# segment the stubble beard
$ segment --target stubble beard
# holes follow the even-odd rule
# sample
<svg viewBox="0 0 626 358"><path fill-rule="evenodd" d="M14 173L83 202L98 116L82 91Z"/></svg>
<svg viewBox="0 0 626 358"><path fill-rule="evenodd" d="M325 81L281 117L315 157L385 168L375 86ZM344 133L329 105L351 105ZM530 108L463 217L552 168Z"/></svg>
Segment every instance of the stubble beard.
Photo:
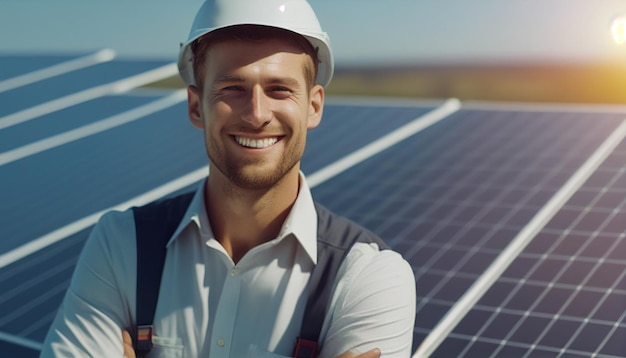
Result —
<svg viewBox="0 0 626 358"><path fill-rule="evenodd" d="M302 156L303 150L299 144L294 147L287 148L277 162L273 167L267 167L268 165L263 159L257 160L245 160L230 158L225 151L216 148L207 142L207 150L209 158L214 167L222 173L228 180L233 185L238 188L247 190L264 191L268 190L277 185L299 162Z"/></svg>

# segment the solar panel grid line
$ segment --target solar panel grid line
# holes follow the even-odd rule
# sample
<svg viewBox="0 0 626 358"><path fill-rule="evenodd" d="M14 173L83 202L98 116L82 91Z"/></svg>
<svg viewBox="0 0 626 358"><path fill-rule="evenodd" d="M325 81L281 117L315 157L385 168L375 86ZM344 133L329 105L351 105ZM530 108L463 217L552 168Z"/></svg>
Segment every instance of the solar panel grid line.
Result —
<svg viewBox="0 0 626 358"><path fill-rule="evenodd" d="M494 207L495 203L498 203L499 198L507 194L506 190L501 190L492 201L487 203L477 210L475 215L469 222L465 222L462 229L453 234L447 242L442 246L444 249L431 256L422 266L421 264L418 272L433 272L433 265L438 262L443 254L454 248L459 251L466 252L459 259L455 260L454 267L449 268L446 273L446 277L453 277L457 275L461 269L479 250L485 252L484 246L501 227L503 222L515 214L516 210L507 211L504 217L498 220L495 224L491 226L489 231L483 235L482 239L474 245L470 247L462 247L458 244L457 240L463 236L464 230L469 230L475 223L479 223L484 216L489 214ZM448 227L453 223L450 217L454 218L459 213L463 210L463 205L459 203L450 203L455 207L447 219L438 223L442 229ZM513 206L519 208L524 207L529 197L527 196ZM493 180L494 176L488 176L488 181L481 185L484 188L490 188L494 185L489 180ZM478 190L464 200L468 202L476 202L475 197L479 195ZM429 294L418 303L418 307L424 306L428 302L428 298L435 294ZM446 286L447 282L443 280L432 290L435 291ZM432 245L428 237L424 238L425 245ZM519 182L524 179L523 175L515 176ZM511 182L508 186L513 188L517 186L515 182ZM508 165L515 166L515 160L511 160ZM519 151L516 155L521 156L526 155ZM542 187L541 182L534 187ZM541 180L546 181L550 178L545 177ZM411 256L411 250L406 254ZM458 184L462 187L462 182Z"/></svg>
<svg viewBox="0 0 626 358"><path fill-rule="evenodd" d="M38 252L30 257L15 264L2 271L10 270L16 273L16 275L5 279L5 287L20 287L23 281L28 281L39 276L44 272L51 270L57 271L52 275L48 275L47 279L17 295L13 298L0 304L0 307L5 307L1 317L20 308L24 304L42 295L46 295L45 299L40 301L28 311L22 311L20 315L13 316L11 320L0 326L0 331L29 339L35 342L42 342L55 315L72 277L72 273L79 254L87 237L88 230L84 230L70 238L62 241L46 250ZM3 346L14 347L23 347L18 343L10 343L0 337L0 353ZM39 261L35 266L30 261ZM61 265L65 269L57 269ZM49 252L54 252L51 258Z"/></svg>
<svg viewBox="0 0 626 358"><path fill-rule="evenodd" d="M547 223L574 193L593 173L600 165L620 143L626 135L626 120L622 122L601 145L563 186L520 232L484 273L454 305L425 339L412 357L429 357L446 337L501 274L511 262L523 249L529 242Z"/></svg>
<svg viewBox="0 0 626 358"><path fill-rule="evenodd" d="M562 301L571 301L564 310L542 315L537 309L531 313L524 308L521 312L516 313L520 320L527 316L531 319L542 317L557 321L556 324L561 324L566 320L579 323L572 332L567 333L567 338L576 346L565 349L567 341L560 343L553 343L550 349L546 348L547 341L543 342L541 335L535 342L537 347L543 347L543 351L564 352L570 356L574 350L579 353L584 352L584 356L594 355L601 351L605 345L616 344L613 332L619 329L624 330L623 316L615 321L614 309L608 316L605 301L611 298L613 302L613 306L623 311L626 300L626 295L622 295L621 303L617 304L611 293L624 292L618 287L626 287L624 279L626 272L626 263L623 256L624 250L619 250L618 245L624 245L624 226L623 221L620 229L607 233L602 227L609 224L612 219L604 215L596 230L580 231L576 218L567 221L569 225L549 230L542 230L543 236L548 231L556 232L560 237L547 247L544 243L548 242L547 237L540 241L536 237L533 241L534 246L528 246L534 250L526 249L514 263L520 264L520 258L528 257L527 262L536 267L538 260L544 260L549 257L554 259L556 251L567 236L571 241L571 234L578 232L584 239L582 246L578 245L574 246L576 250L568 253L565 257L559 254L558 259L570 263L584 261L592 263L591 267L582 270L572 267L572 272L576 271L583 279L569 285L563 284L563 278L558 277L552 278L553 274L546 275L545 268L542 276L537 276L533 280L534 274L526 274L520 279L506 279L506 272L499 281L500 283L508 281L525 287L528 292L529 283L538 287L543 291L548 283L551 288L563 287L562 292L569 293L569 297L562 294L556 303L554 307L561 307ZM581 202L580 198L575 196L566 203L564 207L572 206L571 201L580 206L583 202L586 208L595 208L604 192L611 192L615 189L626 188L625 176L626 168L623 160L614 160L613 157L620 157L619 146L611 154L595 172L593 176L584 183L585 188L602 186L602 190L595 190L596 195L587 201ZM612 201L613 213L623 212L625 203L624 196L620 195L618 200ZM598 242L600 230L604 235L612 238L619 233L618 240L607 240L611 244L607 246L602 242ZM554 330L560 333L561 329L549 329L548 320L544 320L545 329L542 335L549 335L554 336ZM622 345L618 348L606 348L611 352L620 352L610 356L623 356L626 346ZM499 301L492 304L497 307L495 314L507 311L503 306L510 306ZM607 273L606 262L619 262L619 266ZM589 331L596 333L594 339L597 345L589 348ZM488 306L483 308L478 304L474 309L481 309L489 313L495 311ZM506 296L511 289L496 294L492 294L490 299L502 295ZM532 344L527 355L542 354L534 350ZM526 269L514 269L510 267L510 272L526 272ZM604 318L597 315L601 307L604 311ZM582 329L583 333L577 340L575 334ZM613 168L607 169L607 165L610 161L614 163ZM597 174L602 172L614 173L610 176ZM584 218L585 212L581 208L579 216ZM603 268L603 273L595 270L599 265ZM598 286L598 277L602 278L602 283ZM598 328L603 330L603 334L597 334ZM554 218L546 227L553 226ZM532 294L531 302L535 302L534 296L538 294ZM474 342L476 338L464 340ZM483 335L476 333L472 338ZM585 346L579 342L587 342ZM502 345L499 349L506 349ZM625 141L619 145L624 146ZM594 292L590 297L589 292ZM594 282L589 281L590 277ZM570 335L575 338L570 339ZM615 276L616 271L619 275Z"/></svg>
<svg viewBox="0 0 626 358"><path fill-rule="evenodd" d="M43 348L43 344L26 338L11 334L6 333L4 332L0 332L0 341L4 341L28 348L39 351Z"/></svg>
<svg viewBox="0 0 626 358"><path fill-rule="evenodd" d="M544 336L552 327L552 322L563 317L562 313L574 298L576 294L583 287L578 286L573 294L562 303L562 308L555 314L546 317L552 321L548 324L538 336L538 337L534 343L527 347L542 347L539 343ZM506 344L510 344L512 342L524 346L522 343L518 343L513 340L512 337L524 322L526 317L530 316L534 307L532 306L526 311L522 312L523 318L519 320L516 324L503 339L499 346L490 357L497 357L500 351ZM552 287L549 285L544 291L544 293L538 297L536 303L540 302L544 296ZM526 357L532 354L530 349L524 357ZM567 348L567 345L560 349L564 352ZM570 339L576 339L576 332ZM554 347L544 346L546 348L554 349ZM584 352L580 352L587 355L591 352ZM469 344L466 348L467 349L471 348ZM487 327L488 321L484 327ZM538 315L532 314L533 317ZM480 337L480 331L478 336Z"/></svg>
<svg viewBox="0 0 626 358"><path fill-rule="evenodd" d="M398 152L393 152L393 154L388 154L384 156L384 160L376 160L376 170L369 175L366 170L352 170L351 177L358 178L357 183L361 183L367 181L374 183L375 191L373 188L365 189L367 193L366 196L371 196L373 191L375 193L382 192L404 192L405 198L404 202L413 202L413 198L421 197L424 192L421 189L416 192L410 192L405 188L414 186L417 181L419 187L421 181L428 180L432 183L438 183L441 178L439 174L421 179L421 174L430 169L424 167L423 164L430 164L434 161L448 164L447 160L453 159L445 159L437 154L431 154L438 152L430 147L422 148L420 144L431 141L439 142L441 135L447 136L451 122L454 122L454 131L462 133L461 137L471 137L473 130L466 128L459 129L457 121L453 118L445 121L435 129L425 133L425 137L418 137L408 143L410 144L400 146L413 149L401 151L403 157L398 156ZM538 152L544 150L546 143L550 143L554 142L552 135L560 135L566 131L570 127L569 125L563 126L564 122L554 127L552 131L546 131L536 125L538 123L543 126L543 120L535 123L535 130L541 130L542 132L548 132L548 135L543 135L543 138L536 143L532 141L532 137L526 136L526 145L538 147ZM384 224L386 223L391 226L395 225L397 230L402 230L405 222L410 222L409 219L400 223L396 218L397 210L393 210L394 216L388 220L374 220L374 222L369 222L366 226L373 224L372 228L380 231L380 223ZM530 118L520 118L524 121L517 121L513 127L508 124L511 122L503 122L501 114L496 120L490 122L500 125L506 123L510 130L509 137L514 138L517 133L520 129L520 122L524 127ZM388 215L389 212L381 213L379 206L368 206L367 211L369 216L377 215ZM462 149L457 152L451 152L452 157L456 156L461 158L464 163L466 149ZM351 191L353 187L349 186L344 187L342 182L342 187L336 187L332 191L343 194L346 190ZM444 138L440 140L444 143L453 144L453 147L457 145L458 138ZM446 190L437 190L435 195L427 195L433 198L441 198L441 195L445 194ZM420 170L411 170L396 168L394 165L410 166L416 168L420 168ZM491 134L491 128L484 126L478 129L482 134L486 133ZM525 166L531 161L524 160L519 163L520 167L526 170ZM578 131L580 132L581 125L586 126L590 122L578 121ZM407 244L407 246L397 247L403 253L412 246ZM413 260L415 269L421 266L421 260ZM419 158L425 156L430 156L432 159L424 161L414 159ZM578 154L580 164L589 154L585 152L584 157ZM352 211L351 208L338 209L343 213ZM419 218L423 212L413 212L415 218ZM552 123L553 116L548 116L545 120L551 120L545 123ZM575 136L566 135L565 138L580 139L579 137ZM475 142L480 145L486 138L481 138ZM330 199L334 206L338 199L334 197ZM401 173L405 171L411 173L410 178ZM465 120L467 113L462 113L459 116ZM545 168L545 162L540 165L531 164L533 167L537 166L541 168L542 164ZM420 281L420 286L425 287L432 287L427 283L423 286ZM486 173L484 180L488 180L490 174ZM474 237L482 237L481 233L478 234L474 233ZM419 236L424 232L428 232L429 229L420 231ZM513 234L506 233L505 237L510 236L512 238ZM558 146L556 150L567 149ZM357 188L362 190L368 187L364 186ZM445 215L445 211L442 211L438 214ZM429 307L429 311L433 312L433 307ZM423 324L428 321L418 321ZM332 184L339 184L336 180ZM372 169L371 162L368 168ZM428 258L428 253L423 257ZM447 292L444 296L450 296ZM359 219L365 217L360 215ZM447 239L447 237L443 237L440 239ZM534 134L532 131L527 134ZM471 166L474 163L467 163ZM428 186L431 183L424 183ZM483 205L478 202L478 206ZM423 319L429 317L420 317ZM461 155L456 153L462 152ZM470 126L474 124L470 122ZM440 128L448 128L443 130ZM363 202L368 203L364 199ZM454 280L453 284L458 280ZM381 178L380 174L384 175ZM426 193L430 192L427 189ZM486 202L483 198L483 203ZM559 185L561 183L555 182ZM474 185L478 183L471 183ZM411 237L417 237L413 235Z"/></svg>
<svg viewBox="0 0 626 358"><path fill-rule="evenodd" d="M561 352L564 353L570 350L569 348L576 340L585 339L585 337L582 332L588 322L587 320L584 320L577 330L571 337L569 341L561 348ZM611 329L605 337L599 344L596 350L601 350L602 348L611 337L613 333L620 327L619 321L623 318L625 313L622 313L621 317L615 322L610 322ZM604 296L600 300L595 307L589 314L592 315L598 310L600 306L607 298L611 293L612 289L608 289L610 290L605 291ZM577 288L577 291L573 293L569 300L564 305L564 307L561 311L565 309L565 307L576 297L573 295L577 295L580 288ZM547 332L547 327L537 339L540 340ZM621 277L624 278L624 273L622 273ZM593 352L585 352L588 354Z"/></svg>
<svg viewBox="0 0 626 358"><path fill-rule="evenodd" d="M420 168L422 173L428 171L428 168L424 168L421 161L412 160L417 157L424 156L430 157L435 159L427 161L426 163L438 162L443 163L447 161L443 158L429 152L421 150L420 146L415 144L421 143L425 140L435 138L439 138L440 133L428 133L428 138L417 138L409 143L415 147L412 151L403 151L403 157L397 156L397 152L393 154L393 160L389 160L389 154L385 160L376 162L376 172L385 173L389 173L389 175L383 174L383 179L375 173L368 175L363 169L359 173L353 172L352 176L358 179L357 183L365 182L371 176L370 182L375 182L376 190L384 193L388 192L393 193L399 192L404 192L405 198L404 203L410 197L418 197L420 193L410 193L405 190L407 186L411 186L424 180L432 181L432 178L426 177L422 180L420 170L413 170L412 176L400 179L395 178L402 178L402 174L398 177L398 169L393 166L400 164L406 166L410 165L411 167ZM393 210L386 213L393 212L393 219L387 221L381 220L382 224L394 225L390 223L396 222L397 210ZM380 207L370 206L367 211L372 215L381 214ZM345 190L352 190L352 187L347 188L335 188L335 191L342 193L342 197ZM479 128L482 133L486 132L491 134L491 127ZM469 131L464 128L458 131L464 133L463 137L470 135ZM444 195L446 191L442 190L437 192L436 197L441 198L440 194ZM422 216L423 211L418 212L414 212L416 218ZM446 143L452 142L456 145L455 140L451 140L447 138L443 141ZM371 189L367 189L367 195L371 197ZM432 183L437 183L442 178L438 177ZM398 225L399 231L406 225ZM420 267L422 262L416 260L421 263L415 265L415 267ZM404 247L400 248L400 252L405 252ZM339 199L333 198L332 200L336 202ZM354 190L362 190L363 188L358 188ZM446 123L450 123L451 120L447 120ZM513 128L516 132L519 128ZM479 144L483 142L482 140L477 142ZM378 231L380 227L375 226ZM486 181L489 176L485 176ZM412 199L407 201L412 203ZM471 166L472 162L467 164ZM410 238L415 236L406 236ZM465 118L464 114L461 118ZM501 135L497 137L505 137ZM345 209L351 210L349 207ZM408 156L405 159L404 155ZM502 123L500 120L498 123Z"/></svg>
<svg viewBox="0 0 626 358"><path fill-rule="evenodd" d="M48 290L39 296L35 297L28 301L21 304L18 308L13 310L7 314L0 318L0 326L8 325L6 324L17 321L20 317L29 312L33 308L38 306L47 301L49 297L65 292L66 288L62 285L58 285L53 288Z"/></svg>
<svg viewBox="0 0 626 358"><path fill-rule="evenodd" d="M10 78L0 81L0 93L35 82L93 65L104 62L110 61L114 59L116 55L112 49L104 49L92 54L70 60L44 68Z"/></svg>
<svg viewBox="0 0 626 358"><path fill-rule="evenodd" d="M169 95L146 104L107 118L55 135L37 141L17 148L0 153L0 166L7 164L20 159L81 139L142 118L148 115L179 103L187 99L185 90L178 90Z"/></svg>
<svg viewBox="0 0 626 358"><path fill-rule="evenodd" d="M561 309L557 312L555 316L561 316L572 301L577 297L579 292L585 287L591 278L596 272L605 262L609 253L617 247L619 241L615 241L610 246L604 256L598 260L594 260L595 264L591 270L589 270L585 278L573 291ZM593 244L592 241L602 229L612 218L610 213L603 221L599 228L592 234L583 246L581 246L576 254L570 258L557 275L554 280L558 281L560 276L570 268L575 257L582 253L588 246ZM605 290L603 295L589 314L590 317L598 310L600 306L615 289L618 282L626 276L626 270L624 270L618 279L614 282L612 286ZM586 212L583 210L580 214L571 224L561 237L562 240L568 231L573 231L576 226L582 219ZM561 349L564 353L567 349L573 343L585 325L580 325L578 329L572 336L566 345ZM536 340L539 341L555 321L553 320L544 330ZM598 195L590 204L590 208L594 206L600 198ZM612 180L613 183L620 178L620 173L617 173ZM623 199L621 204L617 207L623 209L625 206L626 200ZM617 329L619 320L610 324L614 325L613 330ZM605 341L609 339L611 335L607 335ZM614 214L617 209L611 212ZM602 346L600 344L599 350Z"/></svg>
<svg viewBox="0 0 626 358"><path fill-rule="evenodd" d="M27 337L37 331L42 330L48 330L51 322L53 321L58 311L52 310L48 314L37 316L39 317L35 321L29 320L27 326L19 331L18 335L22 337ZM71 280L67 280L63 286L65 288L69 286ZM42 304L48 304L48 301Z"/></svg>
<svg viewBox="0 0 626 358"><path fill-rule="evenodd" d="M140 96L134 95L134 91L117 95L107 95L54 112L47 114L24 123L0 130L0 153L33 143L76 128L104 119L146 104L160 98L170 95L174 91L170 90L166 93L155 94L150 96L144 95Z"/></svg>
<svg viewBox="0 0 626 358"><path fill-rule="evenodd" d="M25 301L25 297L29 298L38 296L40 291L55 290L63 290L67 288L80 250L84 241L66 240L57 245L53 245L50 249L39 252L28 260L21 261L19 265L12 265L4 270L2 280L10 287L0 298L0 304L8 309L14 305L20 306ZM48 316L38 316L34 322L27 317L19 317L20 322L28 323L32 330L50 323L58 305L58 302L54 302ZM15 326L0 326L0 331L9 327L14 328ZM67 258L67 253L76 253L71 258ZM25 332L21 336L29 336ZM50 282L57 282L52 286ZM40 269L45 266L45 270ZM59 282L58 278L63 278Z"/></svg>
<svg viewBox="0 0 626 358"><path fill-rule="evenodd" d="M459 109L461 105L459 99L449 99L439 107L421 116L401 127L385 135L345 157L310 175L307 180L311 186L316 186L320 184L360 162L381 151L403 140L412 136L427 127L448 116Z"/></svg>
<svg viewBox="0 0 626 358"><path fill-rule="evenodd" d="M0 295L0 304L6 307L9 307L7 302L17 297L22 293L33 287L46 282L50 278L65 270L72 269L75 263L73 260L61 260L63 261L56 262L55 265L44 271L37 274L36 277L26 280L20 281L17 285L13 285L10 290L7 290ZM3 316L0 320L0 327L2 324Z"/></svg>
<svg viewBox="0 0 626 358"><path fill-rule="evenodd" d="M511 342L504 340L494 338L469 336L456 333L451 333L450 338L458 338L464 340L471 340L472 343L477 344L485 343L492 347L507 347L520 348L517 351L517 355L514 356L506 354L502 355L492 355L492 357L513 357L520 358L529 357L528 355L518 354L531 351L531 350L540 351L545 354L550 353L555 357L562 353L561 350L550 346L536 345L532 345L516 342ZM589 352L573 350L567 351L569 357L590 357ZM488 356L477 356L469 347L458 355L461 357L478 357L485 358ZM603 355L604 358L619 358L619 356L609 356ZM530 357L537 357L531 355ZM538 357L545 357L542 355Z"/></svg>
<svg viewBox="0 0 626 358"><path fill-rule="evenodd" d="M575 299L576 293L584 288L587 281L584 281L575 288L575 292L563 303L563 307L555 315L551 315L555 318L563 316L563 312L567 307L571 301ZM537 260L533 266L528 272L526 276L520 280L522 284L529 281L542 262ZM521 285L521 284L515 288L509 292L507 296L502 301L500 307L505 307L509 301L515 298ZM532 344L539 347L539 342L545 333L547 333L551 328L555 320L553 318L552 322L543 328L543 334L540 334L536 341ZM595 270L601 265L604 260L601 257L600 261L593 260L595 264L594 268L588 272L588 277L594 274ZM539 303L552 287L552 282L537 299L535 305ZM558 282L560 276L568 270L569 266L567 263L561 269L554 280ZM505 337L503 341L508 341L511 335L515 333L516 328L514 327L510 332L509 336ZM571 223L571 227L575 227L582 217L582 213L581 216ZM533 311L534 306L531 306L527 311L519 313L526 315ZM495 315L495 313L483 326L483 330L490 324L491 320ZM561 240L566 236L561 234L561 237L557 240L553 246L557 246ZM609 215L604 221L606 223L612 219ZM497 356L499 351L497 349L492 356ZM477 336L480 338L482 331L478 331ZM583 251L586 247L581 247L578 251ZM549 255L543 253L542 257L544 258ZM613 247L617 246L618 242L614 242ZM591 240L587 241L587 245L591 244ZM567 260L571 263L572 259L571 257ZM470 345L467 345L466 350L470 348ZM615 176L614 180L617 180L618 176ZM605 293L605 298L609 294ZM518 324L522 323L521 319ZM598 200L599 196L595 199Z"/></svg>
<svg viewBox="0 0 626 358"><path fill-rule="evenodd" d="M34 119L49 113L73 106L80 103L106 95L123 93L144 85L175 75L177 71L176 65L172 63L161 67L106 84L100 85L52 100L37 105L5 116L0 118L0 130Z"/></svg>
<svg viewBox="0 0 626 358"><path fill-rule="evenodd" d="M448 216L439 222L438 226L442 229L458 223L464 225L464 230L475 225L479 226L481 216L487 215L490 210L497 209L498 199L506 195L508 188L516 188L520 186L514 181L503 185L494 183L496 177L490 174L485 181L474 187L461 181L454 182L455 187L445 191L443 195L438 197L435 204L426 211L421 213L420 217L413 221L414 225L408 225L397 237L407 236L410 231L421 222L429 220L431 213L441 205L445 204L453 207ZM470 204L478 202L484 202L484 200L476 200L484 193L480 190L490 190L498 187L502 187L497 192L495 197L491 197L492 201L486 203L478 208L474 217L471 221L461 220L455 222L454 220L459 213L467 208ZM477 165L469 164L476 170L464 179L472 180L470 176L484 170L489 170L493 163L486 162L482 162ZM455 195L455 191L460 191L465 187L476 189L459 201L450 198ZM431 236L438 232L429 231L428 235L419 241L425 245L437 245L429 240ZM514 160L511 160L498 169L505 170L513 170L516 164ZM521 201L516 201L510 208L522 208L530 198L526 197ZM457 246L458 244L452 236L451 240L445 242L445 247ZM532 192L542 185L536 185L525 190ZM475 150L480 153L483 151L488 152L490 148L482 149L478 146ZM524 179L522 175L517 175L514 180L520 181ZM430 267L427 263L420 270L427 271ZM414 253L417 244L413 250L406 253L409 256ZM519 151L516 155L521 156L525 154ZM455 235L459 236L463 233L458 231ZM497 230L499 227L489 226ZM496 225L502 225L501 221ZM543 178L544 181L549 179Z"/></svg>
<svg viewBox="0 0 626 358"><path fill-rule="evenodd" d="M426 211L420 212L420 216L416 219L411 218L410 222L414 225L407 225L405 228L392 238L390 238L390 243L392 246L396 244L397 240L402 237L406 237L410 231L414 230L414 226L419 225L422 221L427 221L431 213L439 208L439 206L447 203L448 197L451 197L457 190L461 190L463 184L461 181L456 187L450 188L444 187L447 189L440 195L438 195L432 206ZM407 206L403 206L400 210L396 211L397 216L402 217L409 216L411 215L404 215L413 208ZM387 225L393 225L393 221L388 221L386 225L383 223L379 230L384 231L387 227ZM418 248L420 244L428 242L427 238L424 238L418 242L415 247ZM426 173L430 169L434 169L434 167L424 167L423 173ZM397 193L392 190L390 195L403 195L405 194ZM422 179L418 177L414 178L416 182L420 182ZM476 171L481 170L481 167L476 167ZM441 158L441 162L445 162L445 158ZM438 166L438 163L434 163L434 166ZM442 177L440 180L445 182ZM415 198L419 201L419 197ZM406 255L410 256L410 252ZM434 186L438 185L436 182ZM387 180L393 180L392 178Z"/></svg>

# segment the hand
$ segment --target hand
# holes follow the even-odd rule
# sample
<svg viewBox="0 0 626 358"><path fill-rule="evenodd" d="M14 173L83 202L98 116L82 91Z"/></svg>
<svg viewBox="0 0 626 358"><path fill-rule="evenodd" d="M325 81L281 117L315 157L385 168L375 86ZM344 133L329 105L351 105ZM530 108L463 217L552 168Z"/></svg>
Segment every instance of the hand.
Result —
<svg viewBox="0 0 626 358"><path fill-rule="evenodd" d="M360 355L355 355L357 354L350 351L348 351L335 358L379 358L381 353L381 351L377 348L371 350Z"/></svg>
<svg viewBox="0 0 626 358"><path fill-rule="evenodd" d="M135 352L133 347L132 338L128 330L123 330L122 333L123 342L124 354L124 358L136 358Z"/></svg>

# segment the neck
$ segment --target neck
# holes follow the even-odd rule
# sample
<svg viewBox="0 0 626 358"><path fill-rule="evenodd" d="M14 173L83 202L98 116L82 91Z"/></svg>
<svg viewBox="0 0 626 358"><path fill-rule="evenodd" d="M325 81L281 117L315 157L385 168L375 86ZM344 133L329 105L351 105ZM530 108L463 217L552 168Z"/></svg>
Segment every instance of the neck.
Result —
<svg viewBox="0 0 626 358"><path fill-rule="evenodd" d="M251 248L276 238L297 197L299 188L299 174L297 169L285 176L280 182L268 189L255 190L236 187L219 173L212 172L207 182L206 195L207 210L213 233L236 264Z"/></svg>

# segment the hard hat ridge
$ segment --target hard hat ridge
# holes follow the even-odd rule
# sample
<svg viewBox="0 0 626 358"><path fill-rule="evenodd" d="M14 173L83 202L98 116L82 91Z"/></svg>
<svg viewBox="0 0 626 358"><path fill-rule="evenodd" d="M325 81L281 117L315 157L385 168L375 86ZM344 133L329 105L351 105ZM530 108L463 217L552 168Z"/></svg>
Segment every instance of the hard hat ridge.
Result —
<svg viewBox="0 0 626 358"><path fill-rule="evenodd" d="M332 53L328 36L322 29L314 12L306 0L206 0L196 15L187 40L180 48L178 63L179 72L186 84L191 85L195 84L193 71L191 43L200 37L218 29L239 25L259 25L280 28L299 34L309 41L318 54L318 70L315 82L323 86L327 86L332 76L334 67Z"/></svg>

